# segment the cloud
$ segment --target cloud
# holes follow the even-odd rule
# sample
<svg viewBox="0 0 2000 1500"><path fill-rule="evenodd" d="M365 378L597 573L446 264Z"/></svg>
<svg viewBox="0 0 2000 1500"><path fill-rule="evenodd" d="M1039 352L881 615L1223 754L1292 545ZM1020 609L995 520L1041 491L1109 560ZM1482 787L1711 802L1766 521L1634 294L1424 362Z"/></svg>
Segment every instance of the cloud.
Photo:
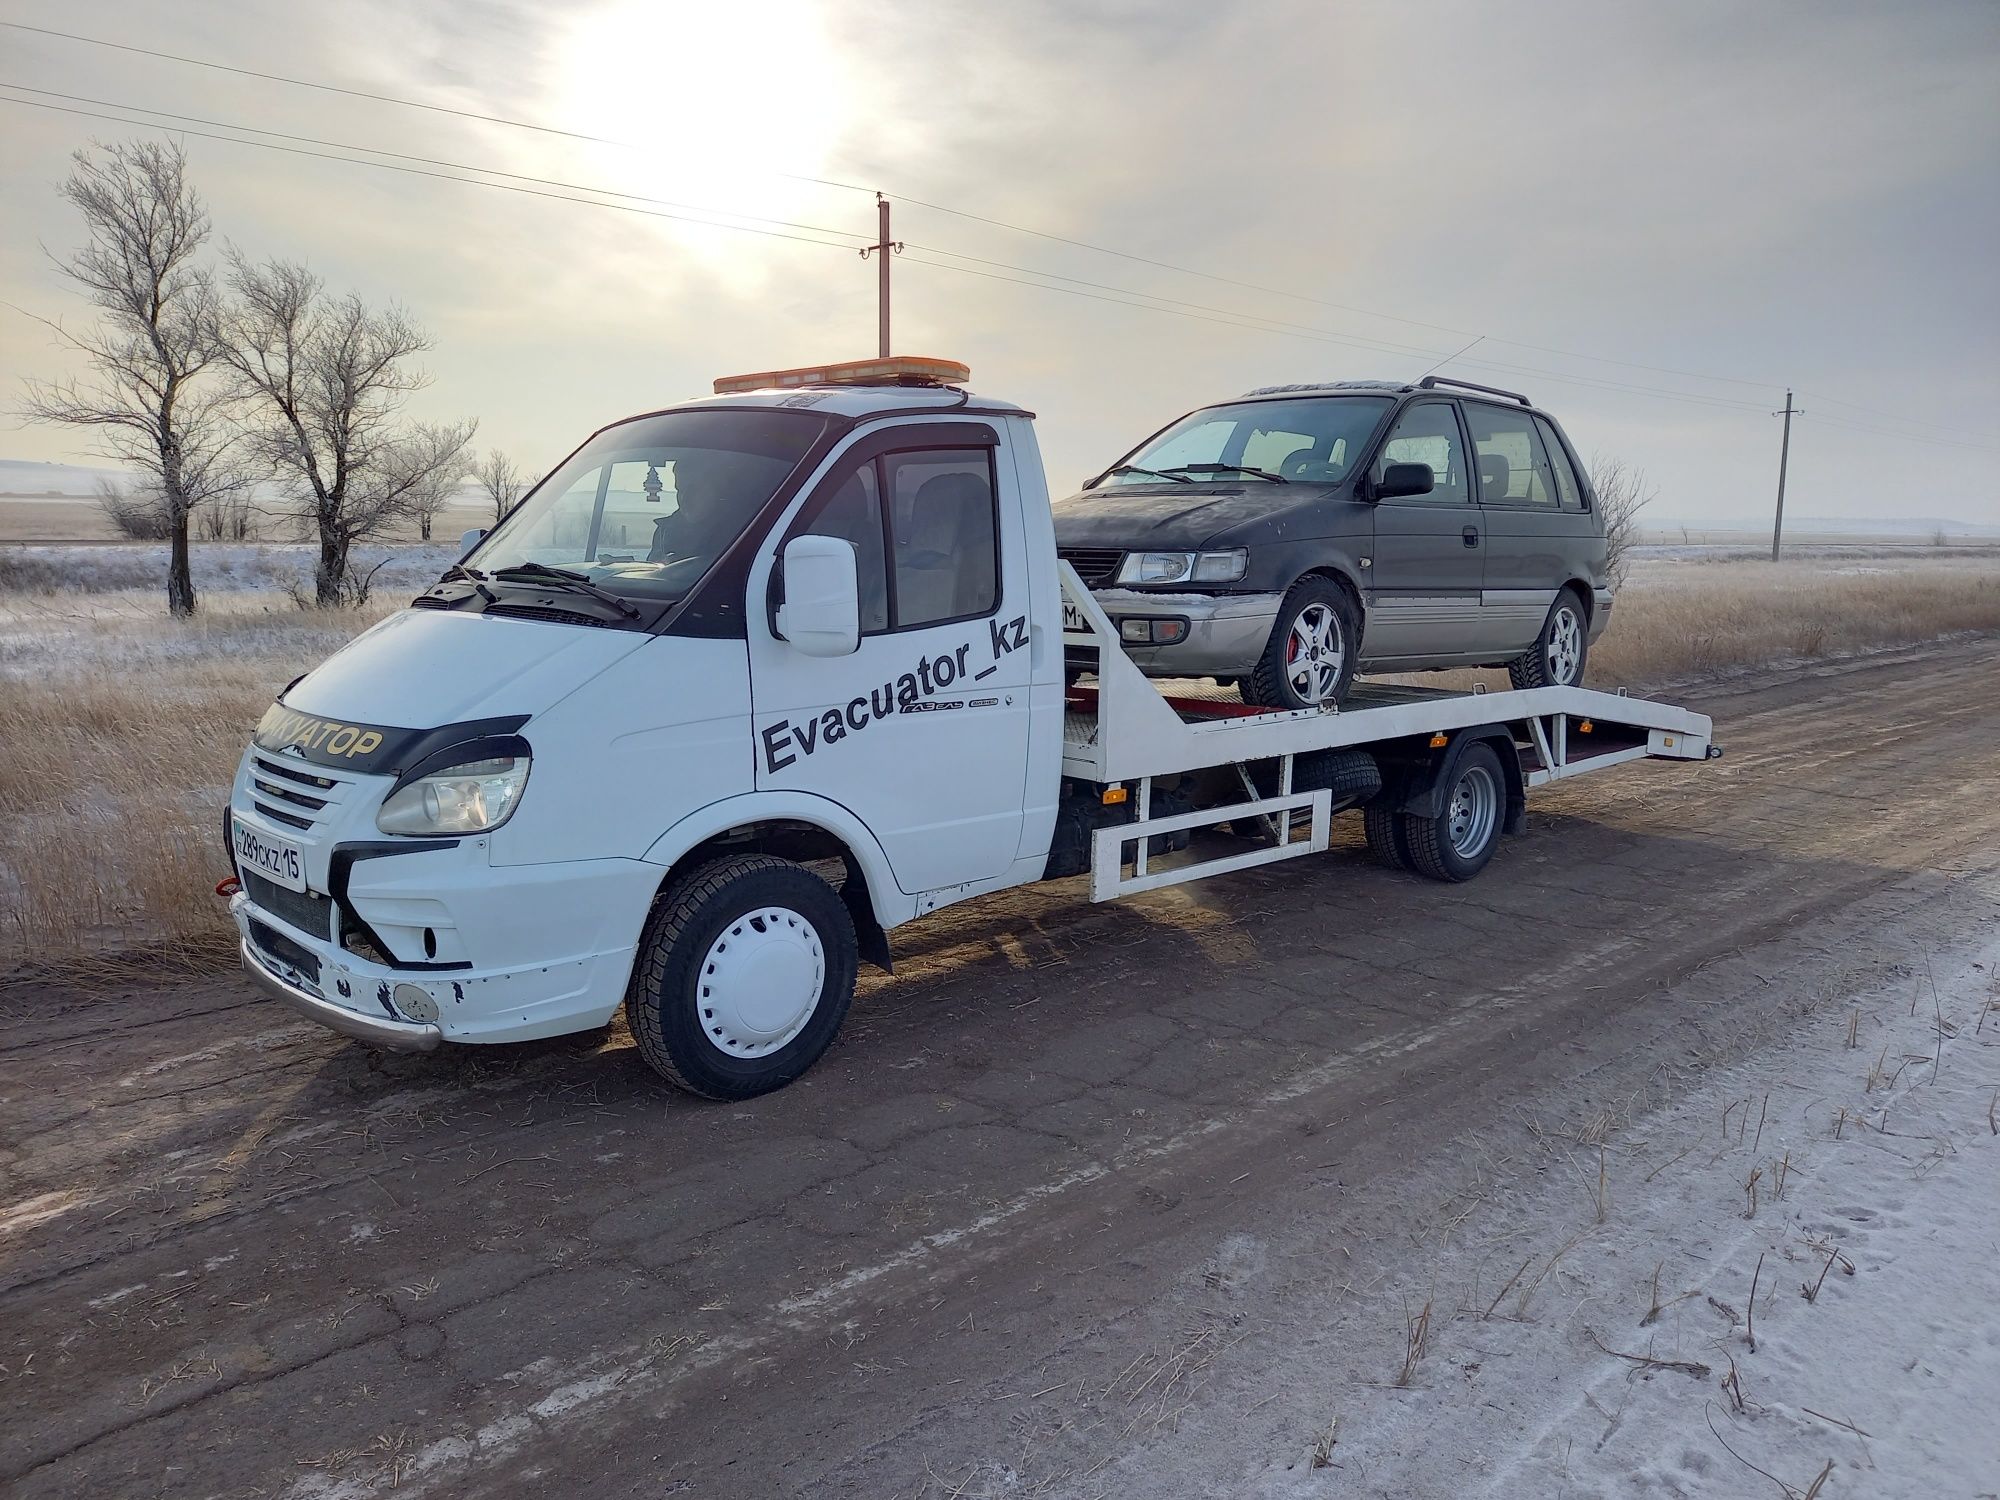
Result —
<svg viewBox="0 0 2000 1500"><path fill-rule="evenodd" d="M698 6L354 3L278 13L240 4L165 14L121 0L91 15L93 34L593 133L643 133L638 152L261 82L15 33L16 75L39 86L558 179L873 235L870 196L770 175L776 167L887 190L896 200L898 345L969 360L979 386L1035 408L1058 493L1185 408L1279 380L1414 375L1479 334L1486 338L1448 370L1527 391L1560 415L1582 449L1613 449L1653 473L1663 515L1762 522L1775 481L1777 425L1767 414L1793 384L1809 414L1795 432L1792 507L1819 515L1921 513L2000 520L2000 496L1966 478L1999 441L1992 248L2000 227L2000 119L1990 105L2000 13L1982 6L1474 4L929 4ZM252 254L306 255L333 284L404 302L439 335L423 415L479 415L483 434L539 468L607 419L702 391L715 374L873 352L873 270L852 252L194 139L189 149L221 230ZM72 147L126 128L3 105L14 149L0 175L0 297L48 313L72 306L32 242L69 245L76 234L52 191ZM53 356L14 315L1 313L0 382L51 372ZM921 206L916 200L1216 274L1207 280ZM3 440L22 457L81 457L69 435L20 431ZM1017 267L1100 284L1048 291ZM1175 298L1180 316L1097 299ZM82 26L47 4L21 19Z"/></svg>

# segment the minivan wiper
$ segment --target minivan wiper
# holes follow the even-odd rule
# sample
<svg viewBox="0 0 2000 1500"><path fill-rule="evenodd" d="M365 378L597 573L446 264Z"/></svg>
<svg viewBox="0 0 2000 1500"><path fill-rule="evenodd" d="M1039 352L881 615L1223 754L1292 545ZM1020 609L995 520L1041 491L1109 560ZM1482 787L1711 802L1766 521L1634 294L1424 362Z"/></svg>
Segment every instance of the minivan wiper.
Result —
<svg viewBox="0 0 2000 1500"><path fill-rule="evenodd" d="M1144 474L1180 483L1193 482L1184 475L1168 471L1156 470L1137 465L1121 464L1106 471L1104 477L1112 477L1130 474Z"/></svg>
<svg viewBox="0 0 2000 1500"><path fill-rule="evenodd" d="M630 619L640 619L641 612L625 600L599 587L582 574L532 561L494 570L491 577L504 581L542 580L551 585L585 593Z"/></svg>
<svg viewBox="0 0 2000 1500"><path fill-rule="evenodd" d="M1258 468L1238 464L1218 463L1204 463L1179 466L1169 472L1178 475L1185 475L1197 473L1237 473L1276 483L1290 483L1289 479L1279 474Z"/></svg>

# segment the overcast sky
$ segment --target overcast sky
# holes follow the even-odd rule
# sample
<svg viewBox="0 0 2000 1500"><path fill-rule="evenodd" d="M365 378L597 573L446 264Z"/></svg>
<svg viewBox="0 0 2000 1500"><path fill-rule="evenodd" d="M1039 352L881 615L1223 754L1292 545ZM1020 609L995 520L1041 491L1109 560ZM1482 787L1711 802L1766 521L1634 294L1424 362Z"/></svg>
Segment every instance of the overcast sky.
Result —
<svg viewBox="0 0 2000 1500"><path fill-rule="evenodd" d="M0 30L0 81L114 104L11 95L138 119L137 108L305 137L742 214L807 240L873 237L871 194L797 180L828 178L895 199L897 350L965 359L979 390L1033 407L1058 495L1184 409L1271 382L1416 375L1484 336L1443 371L1524 391L1560 417L1580 449L1624 455L1660 486L1656 517L1768 526L1785 385L1799 390L1788 512L2000 521L2000 6L1986 0L1862 4L1346 3L746 3L325 0L317 6L0 0L1 19L624 142L611 146L290 86L17 30ZM874 272L853 251L189 136L185 143L221 243L309 261L336 288L403 302L437 338L416 415L479 418L482 436L539 473L603 421L704 392L715 375L874 353ZM55 193L74 148L146 128L0 102L0 300L49 317L83 313L41 252L74 247L79 226ZM41 328L0 306L0 456L89 461L79 435L15 425L20 378L67 368ZM1015 282L1068 276L1068 293Z"/></svg>

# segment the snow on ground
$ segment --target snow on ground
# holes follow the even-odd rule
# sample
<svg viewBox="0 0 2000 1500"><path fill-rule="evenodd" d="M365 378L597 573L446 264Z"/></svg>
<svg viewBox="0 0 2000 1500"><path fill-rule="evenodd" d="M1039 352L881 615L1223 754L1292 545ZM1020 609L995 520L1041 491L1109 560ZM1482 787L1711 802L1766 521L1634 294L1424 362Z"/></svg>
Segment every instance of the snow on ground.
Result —
<svg viewBox="0 0 2000 1500"><path fill-rule="evenodd" d="M1317 1500L1337 1494L1514 1497L1992 1497L2000 1492L2000 1033L2000 944L1988 933L1966 952L1917 961L1884 989L1822 993L1784 1044L1717 1071L1671 1105L1613 1127L1611 1112L1545 1134L1550 1159L1540 1187L1479 1233L1499 1270L1472 1291L1434 1296L1427 1344L1404 1389L1389 1370L1380 1385L1347 1391L1318 1470L1310 1457L1248 1492L1267 1500Z"/></svg>

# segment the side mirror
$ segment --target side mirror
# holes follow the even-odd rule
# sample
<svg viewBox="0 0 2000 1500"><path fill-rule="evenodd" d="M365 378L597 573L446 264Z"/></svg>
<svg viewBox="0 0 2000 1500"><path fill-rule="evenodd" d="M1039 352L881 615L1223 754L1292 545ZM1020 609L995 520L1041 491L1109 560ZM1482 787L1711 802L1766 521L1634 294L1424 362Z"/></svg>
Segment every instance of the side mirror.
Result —
<svg viewBox="0 0 2000 1500"><path fill-rule="evenodd" d="M487 533L486 528L474 528L463 533L460 539L460 559L469 553L484 537Z"/></svg>
<svg viewBox="0 0 2000 1500"><path fill-rule="evenodd" d="M858 567L856 549L852 543L836 537L802 535L785 545L782 558L784 598L776 610L776 633L803 654L816 657L839 657L857 651L860 637Z"/></svg>
<svg viewBox="0 0 2000 1500"><path fill-rule="evenodd" d="M1427 464L1410 462L1388 464L1373 487L1374 498L1378 500L1421 495L1431 493L1435 486L1434 470Z"/></svg>

